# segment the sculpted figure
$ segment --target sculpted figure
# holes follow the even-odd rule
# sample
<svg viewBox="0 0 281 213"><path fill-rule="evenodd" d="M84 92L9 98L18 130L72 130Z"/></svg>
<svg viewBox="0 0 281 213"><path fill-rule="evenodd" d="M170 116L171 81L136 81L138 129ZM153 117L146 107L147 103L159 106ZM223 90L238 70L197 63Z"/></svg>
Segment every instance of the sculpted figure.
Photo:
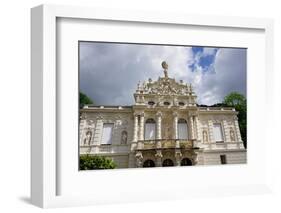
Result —
<svg viewBox="0 0 281 213"><path fill-rule="evenodd" d="M230 137L231 141L235 141L235 137L234 132L233 130L230 130Z"/></svg>
<svg viewBox="0 0 281 213"><path fill-rule="evenodd" d="M123 131L121 137L121 144L127 144L127 132L125 131Z"/></svg>
<svg viewBox="0 0 281 213"><path fill-rule="evenodd" d="M204 130L203 133L203 142L208 142L208 138L207 131Z"/></svg>
<svg viewBox="0 0 281 213"><path fill-rule="evenodd" d="M165 60L164 62L163 60L162 65L163 70L164 68L164 74L165 78L168 78L168 71L167 73L168 67L168 65Z"/></svg>
<svg viewBox="0 0 281 213"><path fill-rule="evenodd" d="M85 144L90 145L91 140L92 136L92 132L91 131L87 131L86 136L84 140L84 145L87 145Z"/></svg>

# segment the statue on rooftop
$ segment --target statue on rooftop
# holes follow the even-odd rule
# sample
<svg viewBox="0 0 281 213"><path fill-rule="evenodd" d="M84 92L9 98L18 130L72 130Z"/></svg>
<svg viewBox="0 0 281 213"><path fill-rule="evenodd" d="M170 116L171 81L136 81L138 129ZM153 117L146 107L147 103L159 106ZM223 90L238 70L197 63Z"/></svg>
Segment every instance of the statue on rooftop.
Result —
<svg viewBox="0 0 281 213"><path fill-rule="evenodd" d="M164 68L164 72L165 78L168 78L168 70L167 72L168 68L168 65L165 60L164 62L163 60L162 65L163 70Z"/></svg>

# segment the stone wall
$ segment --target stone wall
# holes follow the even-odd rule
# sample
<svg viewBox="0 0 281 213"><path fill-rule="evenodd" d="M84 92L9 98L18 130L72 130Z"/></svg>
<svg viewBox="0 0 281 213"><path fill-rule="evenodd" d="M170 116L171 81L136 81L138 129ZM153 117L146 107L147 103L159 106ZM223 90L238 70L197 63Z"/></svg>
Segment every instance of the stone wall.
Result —
<svg viewBox="0 0 281 213"><path fill-rule="evenodd" d="M228 151L224 150L226 151L212 152L205 152L203 153L203 157L204 165L220 165L221 163L220 155L225 155L226 157L226 164L243 164L247 163L247 155L245 150L243 151Z"/></svg>

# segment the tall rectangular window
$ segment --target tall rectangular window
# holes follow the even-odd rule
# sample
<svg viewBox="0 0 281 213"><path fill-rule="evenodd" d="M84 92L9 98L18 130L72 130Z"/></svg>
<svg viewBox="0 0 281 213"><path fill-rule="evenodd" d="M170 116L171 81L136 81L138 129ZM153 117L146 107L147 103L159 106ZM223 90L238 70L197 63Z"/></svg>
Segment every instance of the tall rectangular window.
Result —
<svg viewBox="0 0 281 213"><path fill-rule="evenodd" d="M215 123L214 125L213 123L213 128L214 138L215 142L222 142L224 141L223 138L222 130L221 125L220 123Z"/></svg>
<svg viewBox="0 0 281 213"><path fill-rule="evenodd" d="M113 126L115 126L111 123L105 123L103 126L102 139L101 144L104 145L112 144L112 140Z"/></svg>
<svg viewBox="0 0 281 213"><path fill-rule="evenodd" d="M155 123L146 123L145 126L145 140L154 140L155 138Z"/></svg>
<svg viewBox="0 0 281 213"><path fill-rule="evenodd" d="M226 155L220 155L221 164L226 164L227 163L226 160Z"/></svg>
<svg viewBox="0 0 281 213"><path fill-rule="evenodd" d="M188 139L188 133L187 124L185 123L178 123L178 139L186 139L184 140Z"/></svg>

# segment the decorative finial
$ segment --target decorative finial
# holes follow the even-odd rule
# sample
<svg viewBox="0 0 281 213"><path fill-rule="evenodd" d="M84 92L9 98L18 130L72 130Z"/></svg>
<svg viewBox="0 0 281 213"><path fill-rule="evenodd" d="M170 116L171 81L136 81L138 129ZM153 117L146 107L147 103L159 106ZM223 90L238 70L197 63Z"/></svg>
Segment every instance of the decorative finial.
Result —
<svg viewBox="0 0 281 213"><path fill-rule="evenodd" d="M167 73L168 67L168 63L167 65L166 61L163 61L162 63L162 67L164 70L165 79L166 78L168 78L168 71Z"/></svg>

